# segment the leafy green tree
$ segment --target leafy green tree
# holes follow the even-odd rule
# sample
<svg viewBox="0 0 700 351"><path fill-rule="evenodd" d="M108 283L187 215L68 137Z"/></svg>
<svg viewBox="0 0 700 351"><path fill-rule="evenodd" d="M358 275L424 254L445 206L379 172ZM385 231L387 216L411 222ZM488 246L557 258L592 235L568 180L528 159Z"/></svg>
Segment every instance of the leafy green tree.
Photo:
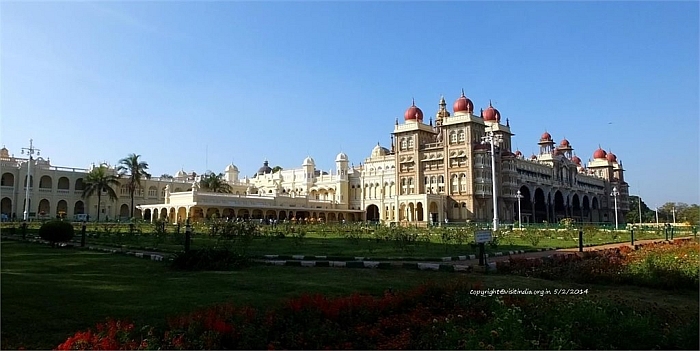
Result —
<svg viewBox="0 0 700 351"><path fill-rule="evenodd" d="M199 184L201 189L205 191L213 192L218 193L231 193L231 186L225 181L223 173L216 174L212 172L208 172L203 176L201 178Z"/></svg>
<svg viewBox="0 0 700 351"><path fill-rule="evenodd" d="M172 175L168 174L163 174L159 177L162 179L173 179L174 177Z"/></svg>
<svg viewBox="0 0 700 351"><path fill-rule="evenodd" d="M117 169L121 177L127 177L127 186L131 201L130 211L131 209L130 218L134 218L134 196L135 190L141 186L141 181L143 178L150 179L151 175L147 171L149 166L147 162L138 160L140 156L133 153L120 160Z"/></svg>
<svg viewBox="0 0 700 351"><path fill-rule="evenodd" d="M272 173L276 173L284 169L280 166L276 166L272 168Z"/></svg>
<svg viewBox="0 0 700 351"><path fill-rule="evenodd" d="M119 186L119 177L108 172L105 166L101 165L100 167L94 168L87 175L85 183L85 187L82 194L82 198L87 198L97 193L98 200L97 209L98 207L97 221L99 221L100 215L102 191L105 192L110 200L114 201L118 198L113 186Z"/></svg>
<svg viewBox="0 0 700 351"><path fill-rule="evenodd" d="M641 202L642 216L642 222L645 223L655 222L655 211L647 206L646 203L637 196L633 195L630 195L629 200L629 207L630 209L626 216L626 223L638 223L640 219L639 216L640 212L639 211L640 202Z"/></svg>
<svg viewBox="0 0 700 351"><path fill-rule="evenodd" d="M700 206L697 204L692 204L681 210L677 215L680 221L688 223L694 226L700 224Z"/></svg>

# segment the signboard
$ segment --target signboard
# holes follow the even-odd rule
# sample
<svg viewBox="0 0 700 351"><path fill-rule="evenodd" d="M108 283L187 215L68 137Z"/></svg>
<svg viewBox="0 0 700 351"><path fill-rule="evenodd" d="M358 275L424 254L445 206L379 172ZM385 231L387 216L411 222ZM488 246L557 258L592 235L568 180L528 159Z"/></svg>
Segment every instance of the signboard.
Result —
<svg viewBox="0 0 700 351"><path fill-rule="evenodd" d="M482 243L484 243L492 241L492 232L489 230L479 230L475 232L475 241L477 244Z"/></svg>

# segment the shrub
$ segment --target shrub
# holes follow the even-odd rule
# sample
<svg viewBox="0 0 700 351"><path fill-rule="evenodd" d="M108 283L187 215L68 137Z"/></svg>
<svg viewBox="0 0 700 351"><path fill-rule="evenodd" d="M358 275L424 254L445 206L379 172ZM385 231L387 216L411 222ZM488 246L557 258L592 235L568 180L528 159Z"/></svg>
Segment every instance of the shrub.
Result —
<svg viewBox="0 0 700 351"><path fill-rule="evenodd" d="M64 222L59 220L51 220L53 221L48 221L43 224L42 225L39 230L39 236L44 240L51 242L52 246L55 246L55 243L60 242L65 242L69 241L73 238L74 234L74 229L72 225L68 222Z"/></svg>
<svg viewBox="0 0 700 351"><path fill-rule="evenodd" d="M248 266L250 262L245 256L226 249L219 249L205 248L207 249L192 250L185 252L181 252L174 255L170 267L176 270L226 270L242 268Z"/></svg>

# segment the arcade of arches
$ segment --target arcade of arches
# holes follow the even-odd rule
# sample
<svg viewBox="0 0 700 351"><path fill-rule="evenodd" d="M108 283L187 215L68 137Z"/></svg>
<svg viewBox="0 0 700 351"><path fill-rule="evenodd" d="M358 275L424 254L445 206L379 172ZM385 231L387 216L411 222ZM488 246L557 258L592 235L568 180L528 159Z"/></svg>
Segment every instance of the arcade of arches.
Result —
<svg viewBox="0 0 700 351"><path fill-rule="evenodd" d="M307 220L325 222L356 221L363 219L361 211L333 210L325 210L321 209L313 210L272 209L268 208L228 207L186 206L160 206L153 205L142 207L143 219L152 222L158 219L165 220L172 222L183 222L188 218L193 221L214 218L240 218L246 220L251 219L282 220Z"/></svg>
<svg viewBox="0 0 700 351"><path fill-rule="evenodd" d="M569 192L553 189L547 191L540 187L535 187L534 192L527 186L523 186L519 188L521 194L520 209L523 223L540 223L544 221L551 223L557 223L565 218L571 218L580 222L599 222L608 220L608 213L600 209L600 205L597 197L589 194L580 194L576 192ZM515 201L513 211L515 214L514 218L518 219L518 203Z"/></svg>

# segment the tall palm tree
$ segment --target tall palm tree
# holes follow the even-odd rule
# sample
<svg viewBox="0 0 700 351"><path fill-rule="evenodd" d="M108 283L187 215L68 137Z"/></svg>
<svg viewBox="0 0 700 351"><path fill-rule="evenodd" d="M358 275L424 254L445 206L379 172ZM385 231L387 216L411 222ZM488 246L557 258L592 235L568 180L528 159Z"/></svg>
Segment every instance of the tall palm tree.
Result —
<svg viewBox="0 0 700 351"><path fill-rule="evenodd" d="M127 177L127 186L131 201L130 211L131 209L130 218L134 218L134 196L135 190L141 186L141 181L143 178L150 179L151 175L147 171L149 166L147 162L138 160L140 156L133 153L120 160L117 169L121 177Z"/></svg>
<svg viewBox="0 0 700 351"><path fill-rule="evenodd" d="M212 172L209 172L202 176L199 183L201 189L206 191L220 193L231 193L231 187L224 179L223 173L216 174Z"/></svg>
<svg viewBox="0 0 700 351"><path fill-rule="evenodd" d="M83 199L90 197L96 193L98 198L98 202L97 206L98 210L97 215L97 222L100 218L101 206L101 200L102 192L105 192L110 200L114 201L118 198L113 186L119 186L118 176L108 173L105 166L101 165L100 167L94 168L88 174L86 178L85 185L82 195Z"/></svg>

